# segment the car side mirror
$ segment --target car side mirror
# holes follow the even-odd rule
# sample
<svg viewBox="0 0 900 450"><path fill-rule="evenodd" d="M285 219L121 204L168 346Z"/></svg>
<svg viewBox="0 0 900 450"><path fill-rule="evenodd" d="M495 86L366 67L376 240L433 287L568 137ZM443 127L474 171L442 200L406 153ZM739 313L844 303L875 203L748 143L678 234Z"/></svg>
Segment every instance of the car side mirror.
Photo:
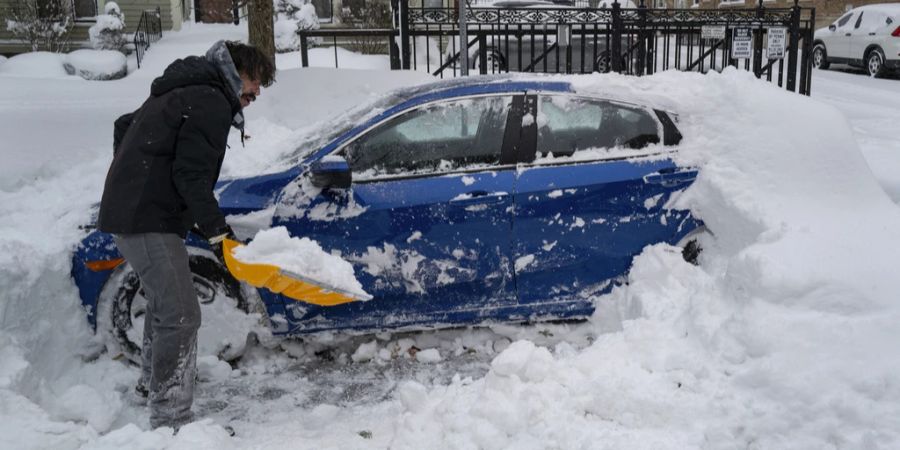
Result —
<svg viewBox="0 0 900 450"><path fill-rule="evenodd" d="M833 32L837 29L836 25L832 24L833 25L829 25L828 29Z"/></svg>
<svg viewBox="0 0 900 450"><path fill-rule="evenodd" d="M317 187L325 189L348 189L351 185L352 179L350 166L346 159L342 157L334 155L328 155L313 163L310 169L312 184Z"/></svg>

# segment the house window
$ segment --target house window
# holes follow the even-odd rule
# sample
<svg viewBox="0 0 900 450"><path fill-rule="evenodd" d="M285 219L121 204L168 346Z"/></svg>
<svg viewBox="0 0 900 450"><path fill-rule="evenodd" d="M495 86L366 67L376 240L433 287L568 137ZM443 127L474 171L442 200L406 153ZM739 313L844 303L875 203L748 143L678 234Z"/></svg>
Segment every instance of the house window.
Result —
<svg viewBox="0 0 900 450"><path fill-rule="evenodd" d="M312 0L311 2L314 7L318 17L321 21L330 23L333 19L333 8L331 0Z"/></svg>
<svg viewBox="0 0 900 450"><path fill-rule="evenodd" d="M97 5L96 0L72 0L72 8L74 15L75 19L89 18L94 18L97 14Z"/></svg>
<svg viewBox="0 0 900 450"><path fill-rule="evenodd" d="M654 8L661 9L667 8L666 0L654 0Z"/></svg>

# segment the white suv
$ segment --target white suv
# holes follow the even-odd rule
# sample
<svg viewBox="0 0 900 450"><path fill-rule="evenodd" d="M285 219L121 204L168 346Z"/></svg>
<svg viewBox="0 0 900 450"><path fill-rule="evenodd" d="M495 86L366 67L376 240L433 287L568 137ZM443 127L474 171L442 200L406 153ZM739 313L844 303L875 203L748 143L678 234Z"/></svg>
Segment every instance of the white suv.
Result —
<svg viewBox="0 0 900 450"><path fill-rule="evenodd" d="M865 68L872 77L882 77L887 71L900 69L900 4L873 4L852 9L828 27L816 30L814 37L813 64L816 68L827 69L831 63L846 64Z"/></svg>

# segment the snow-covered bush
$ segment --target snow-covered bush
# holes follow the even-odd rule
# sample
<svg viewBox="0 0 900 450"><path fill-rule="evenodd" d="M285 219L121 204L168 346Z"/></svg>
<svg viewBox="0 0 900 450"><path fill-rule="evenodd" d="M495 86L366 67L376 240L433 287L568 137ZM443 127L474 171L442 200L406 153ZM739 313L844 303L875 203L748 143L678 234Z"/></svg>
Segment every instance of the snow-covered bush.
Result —
<svg viewBox="0 0 900 450"><path fill-rule="evenodd" d="M12 57L0 64L0 75L29 78L51 78L68 77L63 65L65 54L42 51L23 53Z"/></svg>
<svg viewBox="0 0 900 450"><path fill-rule="evenodd" d="M85 49L73 51L67 54L64 60L64 67L67 73L71 75L76 75L88 80L107 80L120 79L127 75L127 64L125 55L119 51L115 50L96 50Z"/></svg>
<svg viewBox="0 0 900 450"><path fill-rule="evenodd" d="M125 36L125 18L118 5L114 2L107 2L104 8L105 13L97 16L95 24L90 27L89 32L90 40L93 48L99 50L116 50L120 51L124 50L127 40Z"/></svg>
<svg viewBox="0 0 900 450"><path fill-rule="evenodd" d="M320 28L319 20L314 6L307 0L277 0L276 7L278 14L274 27L276 51L281 52L296 51L300 49L300 41L297 30L315 30ZM311 38L307 40L311 46L319 43L319 38Z"/></svg>
<svg viewBox="0 0 900 450"><path fill-rule="evenodd" d="M72 18L68 3L61 0L12 0L3 14L6 23L6 27L18 40L28 43L33 51L44 50L55 52L63 51L68 45L68 37L73 24Z"/></svg>

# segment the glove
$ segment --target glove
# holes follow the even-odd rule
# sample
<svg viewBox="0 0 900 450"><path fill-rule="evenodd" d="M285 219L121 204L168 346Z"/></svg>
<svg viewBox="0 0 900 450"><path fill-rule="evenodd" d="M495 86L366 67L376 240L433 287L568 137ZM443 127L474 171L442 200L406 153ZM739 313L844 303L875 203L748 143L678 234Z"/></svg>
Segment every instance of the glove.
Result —
<svg viewBox="0 0 900 450"><path fill-rule="evenodd" d="M213 236L208 237L208 243L211 250L222 265L226 265L224 257L223 246L223 241L226 239L238 240L237 239L230 226L225 225L225 228L221 229Z"/></svg>

